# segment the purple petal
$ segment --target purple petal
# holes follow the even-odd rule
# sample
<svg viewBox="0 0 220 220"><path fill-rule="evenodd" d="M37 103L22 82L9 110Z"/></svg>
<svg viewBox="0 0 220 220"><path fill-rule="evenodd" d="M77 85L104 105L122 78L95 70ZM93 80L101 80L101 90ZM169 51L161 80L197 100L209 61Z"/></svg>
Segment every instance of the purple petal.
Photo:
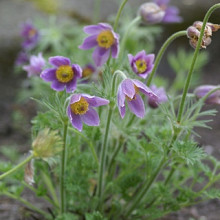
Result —
<svg viewBox="0 0 220 220"><path fill-rule="evenodd" d="M75 76L70 82L66 83L66 92L69 93L74 92L75 91L77 86L75 85L77 85L76 80L77 82L77 78Z"/></svg>
<svg viewBox="0 0 220 220"><path fill-rule="evenodd" d="M97 112L92 108L91 108L83 115L81 115L81 118L83 122L89 126L98 126L100 123L99 117Z"/></svg>
<svg viewBox="0 0 220 220"><path fill-rule="evenodd" d="M99 25L88 25L90 26L85 26L83 29L85 33L95 35L99 34L103 29L103 27Z"/></svg>
<svg viewBox="0 0 220 220"><path fill-rule="evenodd" d="M112 56L113 58L117 58L119 53L119 45L118 44L114 44L111 48L112 48Z"/></svg>
<svg viewBox="0 0 220 220"><path fill-rule="evenodd" d="M82 125L81 116L79 115L77 115L72 112L70 106L68 106L67 110L67 114L73 127L75 127L77 130L82 131L83 123Z"/></svg>
<svg viewBox="0 0 220 220"><path fill-rule="evenodd" d="M177 23L182 21L182 19L179 15L178 17L179 11L180 10L176 7L172 6L170 7L168 7L165 12L165 15L162 21L168 23L177 22Z"/></svg>
<svg viewBox="0 0 220 220"><path fill-rule="evenodd" d="M127 79L125 79L121 84L122 92L127 96L132 99L133 98L135 94L135 90L133 80Z"/></svg>
<svg viewBox="0 0 220 220"><path fill-rule="evenodd" d="M159 5L160 6L165 5L169 5L167 4L171 1L169 0L155 0L155 3Z"/></svg>
<svg viewBox="0 0 220 220"><path fill-rule="evenodd" d="M97 35L94 35L90 36L84 39L84 40L83 44L79 46L80 49L87 50L92 48L98 45L97 40Z"/></svg>
<svg viewBox="0 0 220 220"><path fill-rule="evenodd" d="M121 118L123 119L125 115L126 111L125 105L124 107L119 107L119 110Z"/></svg>
<svg viewBox="0 0 220 220"><path fill-rule="evenodd" d="M40 77L44 80L47 81L47 82L56 80L56 69L54 68L48 68L50 69L46 69L41 73Z"/></svg>
<svg viewBox="0 0 220 220"><path fill-rule="evenodd" d="M118 107L122 107L125 106L125 94L123 93L121 85L120 85L118 89L117 97L117 101Z"/></svg>
<svg viewBox="0 0 220 220"><path fill-rule="evenodd" d="M82 71L81 67L77 64L73 64L72 67L72 68L74 72L74 77L81 78L82 76Z"/></svg>
<svg viewBox="0 0 220 220"><path fill-rule="evenodd" d="M70 59L62 56L54 56L56 57L51 57L49 58L49 62L50 64L55 66L58 67L64 65L69 65L71 64Z"/></svg>
<svg viewBox="0 0 220 220"><path fill-rule="evenodd" d="M56 80L52 82L51 87L52 88L57 91L61 91L64 90L65 84L60 82Z"/></svg>
<svg viewBox="0 0 220 220"><path fill-rule="evenodd" d="M73 95L72 95L70 100L70 104L72 104L79 101L80 100L82 95L80 94L75 94Z"/></svg>
<svg viewBox="0 0 220 220"><path fill-rule="evenodd" d="M102 98L94 96L92 96L85 94L87 95L83 95L83 96L89 104L89 105L93 107L97 107L109 104L109 100Z"/></svg>
<svg viewBox="0 0 220 220"><path fill-rule="evenodd" d="M102 47L96 47L92 55L94 61L96 65L97 66L101 66L105 63L106 63L109 57L110 53L110 49L100 48Z"/></svg>
<svg viewBox="0 0 220 220"><path fill-rule="evenodd" d="M139 52L135 55L135 58L134 56L135 61L140 59L144 59L145 56L146 58L146 52L143 50Z"/></svg>
<svg viewBox="0 0 220 220"><path fill-rule="evenodd" d="M140 95L136 94L136 98L130 101L129 100L127 101L128 105L129 108L132 113L133 113L138 117L143 118L145 114L145 110L144 103Z"/></svg>
<svg viewBox="0 0 220 220"><path fill-rule="evenodd" d="M133 80L134 84L138 87L141 92L147 96L155 99L156 101L158 98L158 96L149 88L144 84L141 82L137 80Z"/></svg>

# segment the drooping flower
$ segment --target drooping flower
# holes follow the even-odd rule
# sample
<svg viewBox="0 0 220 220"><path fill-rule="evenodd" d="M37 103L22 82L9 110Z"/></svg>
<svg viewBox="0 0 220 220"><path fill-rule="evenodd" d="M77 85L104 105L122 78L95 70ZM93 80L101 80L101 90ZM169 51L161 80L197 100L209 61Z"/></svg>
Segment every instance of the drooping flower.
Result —
<svg viewBox="0 0 220 220"><path fill-rule="evenodd" d="M92 64L87 64L87 65L83 67L82 72L82 78L91 78L93 73L95 73L96 69Z"/></svg>
<svg viewBox="0 0 220 220"><path fill-rule="evenodd" d="M134 79L124 79L119 86L118 90L117 101L118 106L121 117L124 118L126 110L125 104L125 100L127 100L128 107L132 113L133 113L138 117L143 118L145 114L145 108L144 103L141 97L140 92L147 96L148 97L150 97L156 101L158 98L156 94L149 88L146 85L139 81Z"/></svg>
<svg viewBox="0 0 220 220"><path fill-rule="evenodd" d="M26 49L30 49L34 48L37 44L39 40L39 32L34 26L31 22L28 22L24 23L22 28L21 35L23 38L24 39L22 44L22 48Z"/></svg>
<svg viewBox="0 0 220 220"><path fill-rule="evenodd" d="M109 101L103 98L98 97L85 94L75 94L71 96L69 106L68 104L67 113L71 123L77 130L82 131L83 126L83 122L89 126L99 126L100 122L100 120L98 114L94 108L95 107L97 107L109 104Z"/></svg>
<svg viewBox="0 0 220 220"><path fill-rule="evenodd" d="M165 13L164 18L163 16L162 22L167 23L178 23L182 21L182 18L178 15L179 13L179 9L177 7L173 6L169 6L169 4L170 0L154 0L154 1Z"/></svg>
<svg viewBox="0 0 220 220"><path fill-rule="evenodd" d="M23 65L28 63L29 59L29 57L27 53L23 51L19 52L15 61L15 65L18 66L23 66Z"/></svg>
<svg viewBox="0 0 220 220"><path fill-rule="evenodd" d="M173 6L168 6L169 2L169 0L154 0L154 2L149 2L145 3L140 6L139 13L143 21L148 24L155 24L161 22L168 23L172 23L181 22L182 20L182 18L177 14L179 14L179 10L177 7Z"/></svg>
<svg viewBox="0 0 220 220"><path fill-rule="evenodd" d="M157 95L158 99L156 100L153 98L152 97L148 97L148 102L149 106L153 108L157 108L159 104L166 102L167 102L168 99L164 88L163 87L159 87L159 88L154 85L150 86L150 89Z"/></svg>
<svg viewBox="0 0 220 220"><path fill-rule="evenodd" d="M139 76L145 79L150 72L152 71L154 64L153 65L154 59L154 54L148 54L148 56L144 50L142 50L134 56L130 54L128 54L128 56L129 62L131 66L133 71Z"/></svg>
<svg viewBox="0 0 220 220"><path fill-rule="evenodd" d="M49 63L55 67L53 68L46 69L41 73L40 77L44 80L48 82L52 82L51 87L53 89L57 91L61 91L65 89L66 86L66 92L73 92L76 88L76 83L78 78L82 77L82 71L81 67L77 64L72 64L71 66L71 62L70 59L65 57L60 56L56 56L54 57L50 57L49 59Z"/></svg>
<svg viewBox="0 0 220 220"><path fill-rule="evenodd" d="M91 36L85 38L83 44L79 46L80 49L87 50L95 47L95 49L92 56L96 66L102 66L108 59L110 55L110 53L113 58L118 58L119 48L119 35L113 31L112 27L109 24L105 23L100 23L97 25L91 25L84 27L84 31L85 33L90 35Z"/></svg>
<svg viewBox="0 0 220 220"><path fill-rule="evenodd" d="M42 55L42 53L39 53L38 56L33 55L33 56L30 57L30 65L27 65L23 66L23 69L28 72L28 77L35 76L40 76L41 72L42 72L43 68L45 65L45 61Z"/></svg>
<svg viewBox="0 0 220 220"><path fill-rule="evenodd" d="M201 98L203 97L209 92L214 89L219 88L219 86L209 85L203 85L198 87L197 87L194 92L194 94L195 94L197 98ZM218 90L216 91L210 95L208 97L205 101L206 104L218 104L219 106L220 102L220 90Z"/></svg>

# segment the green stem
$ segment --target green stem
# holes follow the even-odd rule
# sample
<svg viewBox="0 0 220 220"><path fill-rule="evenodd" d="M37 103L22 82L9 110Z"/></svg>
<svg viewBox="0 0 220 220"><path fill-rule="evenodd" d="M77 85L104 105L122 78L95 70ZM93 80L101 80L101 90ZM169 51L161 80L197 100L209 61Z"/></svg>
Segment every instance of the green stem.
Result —
<svg viewBox="0 0 220 220"><path fill-rule="evenodd" d="M101 0L94 0L94 12L93 16L94 14L93 18L93 22L96 23L99 21L100 17L101 2Z"/></svg>
<svg viewBox="0 0 220 220"><path fill-rule="evenodd" d="M65 183L65 174L66 168L67 152L67 148L66 144L67 136L68 124L66 120L64 123L63 121L63 145L61 161L61 168L60 185L60 202L61 214L63 214L66 210L66 200Z"/></svg>
<svg viewBox="0 0 220 220"><path fill-rule="evenodd" d="M126 29L122 39L121 41L120 48L119 58L118 59L120 64L121 62L125 48L125 45L130 32L133 26L134 26L138 23L140 22L141 18L142 17L138 16L130 22Z"/></svg>
<svg viewBox="0 0 220 220"><path fill-rule="evenodd" d="M186 97L190 84L191 79L194 69L194 68L197 58L202 41L206 24L208 22L209 18L214 11L218 8L220 8L220 3L213 5L208 11L205 16L203 22L202 28L200 32L200 36L198 40L196 48L194 54L193 58L188 75L185 84L181 101L177 117L177 122L180 123L181 121L184 108L185 101Z"/></svg>
<svg viewBox="0 0 220 220"><path fill-rule="evenodd" d="M26 158L26 159L16 166L8 171L1 175L0 176L0 180L13 173L19 169L34 158L34 154L31 154L30 156Z"/></svg>
<svg viewBox="0 0 220 220"><path fill-rule="evenodd" d="M114 31L116 32L118 25L119 19L122 11L128 0L123 0L122 4L121 4L117 13L117 14L114 25Z"/></svg>
<svg viewBox="0 0 220 220"><path fill-rule="evenodd" d="M8 192L6 192L2 193L2 194L7 196L11 198L19 201L25 205L29 208L35 211L48 218L49 219L51 219L50 215L46 212L40 209L39 209L27 201L20 197L18 197Z"/></svg>
<svg viewBox="0 0 220 220"><path fill-rule="evenodd" d="M166 50L171 43L177 38L183 36L185 36L187 32L184 30L185 31L180 31L175 33L168 38L164 43L159 51L157 56L155 60L154 66L152 71L147 82L147 86L150 86L151 83L157 69L163 55Z"/></svg>
<svg viewBox="0 0 220 220"><path fill-rule="evenodd" d="M99 162L98 159L94 146L92 142L80 132L77 130L71 127L69 129L73 131L78 135L82 137L88 144L91 151L94 159L97 165L98 166L99 166Z"/></svg>

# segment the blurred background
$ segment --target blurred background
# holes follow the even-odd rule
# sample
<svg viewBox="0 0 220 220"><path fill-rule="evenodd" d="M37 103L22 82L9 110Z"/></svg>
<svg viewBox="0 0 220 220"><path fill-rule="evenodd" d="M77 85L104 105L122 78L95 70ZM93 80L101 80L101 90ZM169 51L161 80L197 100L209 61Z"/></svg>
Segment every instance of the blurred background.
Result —
<svg viewBox="0 0 220 220"><path fill-rule="evenodd" d="M94 0L0 0L0 159L5 159L1 154L1 148L16 145L17 150L22 154L26 152L30 147L30 121L36 113L36 107L34 102L30 100L23 105L16 102L18 90L22 87L27 76L25 72L21 74L15 74L14 67L15 60L21 48L21 42L22 40L20 36L21 24L29 20L34 21L39 18L43 21L47 22L50 17L55 15L58 21L66 21L71 22L76 21L87 24L92 22L95 16L93 12ZM180 8L180 14L183 18L182 24L168 24L163 26L164 33L157 38L155 54L166 38L176 31L183 30L189 26L195 21L203 19L206 12L212 5L220 2L216 0L188 0L174 1L170 3ZM220 68L219 64L220 50L220 31L215 33L212 39L212 43L207 49L209 56L209 61L205 66L203 71L202 80L203 84L209 84L220 85ZM215 108L218 112L213 122L209 123L213 130L205 129L199 129L197 130L201 137L197 138L198 142L205 147L207 152L216 155L220 160L220 107L216 106L211 106L211 108ZM204 220L219 220L220 212L220 201L210 201L195 208L186 210L169 217L169 219L190 219L185 216L193 216L198 220L202 215ZM100 0L100 21L106 21L109 15L117 13L117 9L120 2L119 0ZM16 212L19 207L16 202L10 206L15 208L10 212L4 208L5 201L0 201L0 219L15 219L12 211ZM193 51L186 38L182 38L174 42L172 46L168 49L167 54L176 50L177 46L181 46L187 50ZM160 66L158 72L163 69L163 74L172 79L173 75L172 70L167 63L166 55L165 55ZM134 11L137 11L141 3L147 2L143 0L129 0L128 2ZM218 10L210 17L210 22L220 24L220 10Z"/></svg>

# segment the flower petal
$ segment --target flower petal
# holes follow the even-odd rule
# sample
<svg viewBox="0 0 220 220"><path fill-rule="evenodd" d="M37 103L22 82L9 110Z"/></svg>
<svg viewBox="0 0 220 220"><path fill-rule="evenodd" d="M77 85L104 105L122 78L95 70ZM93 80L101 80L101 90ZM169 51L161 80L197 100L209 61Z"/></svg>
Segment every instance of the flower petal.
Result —
<svg viewBox="0 0 220 220"><path fill-rule="evenodd" d="M84 39L84 43L83 41L82 45L79 46L80 49L87 50L92 48L98 45L97 42L97 35L93 35L91 36L90 36Z"/></svg>
<svg viewBox="0 0 220 220"><path fill-rule="evenodd" d="M77 78L75 76L70 82L66 83L66 92L69 93L74 92L75 91L77 86L75 85L77 85L76 80L77 82Z"/></svg>
<svg viewBox="0 0 220 220"><path fill-rule="evenodd" d="M57 67L64 65L69 65L71 64L70 59L62 56L53 56L55 57L51 57L49 58L49 62L52 66L53 65Z"/></svg>
<svg viewBox="0 0 220 220"><path fill-rule="evenodd" d="M94 61L97 67L98 66L102 66L108 59L110 54L110 50L108 49L103 48L99 47L96 47L92 55Z"/></svg>
<svg viewBox="0 0 220 220"><path fill-rule="evenodd" d="M73 94L70 99L70 104L72 104L79 101L80 100L82 95L80 94Z"/></svg>
<svg viewBox="0 0 220 220"><path fill-rule="evenodd" d="M71 110L70 106L68 106L67 110L67 114L73 127L80 131L82 131L83 124L82 123L81 116L79 115L74 114Z"/></svg>
<svg viewBox="0 0 220 220"><path fill-rule="evenodd" d="M122 92L127 96L132 99L133 98L135 94L135 90L133 82L133 80L129 79L125 79L121 84Z"/></svg>
<svg viewBox="0 0 220 220"><path fill-rule="evenodd" d="M51 88L57 91L61 91L64 90L65 84L60 82L56 80L54 80L51 85Z"/></svg>
<svg viewBox="0 0 220 220"><path fill-rule="evenodd" d="M109 104L109 100L102 98L94 96L86 95L88 94L84 95L83 93L83 96L89 104L89 105L93 107L97 107Z"/></svg>
<svg viewBox="0 0 220 220"><path fill-rule="evenodd" d="M47 82L56 80L56 69L54 68L48 68L50 69L46 69L41 73L40 77L44 80L47 81Z"/></svg>
<svg viewBox="0 0 220 220"><path fill-rule="evenodd" d="M85 33L95 35L99 34L103 29L103 27L99 25L87 25L89 26L85 26L83 29Z"/></svg>
<svg viewBox="0 0 220 220"><path fill-rule="evenodd" d="M91 108L83 115L81 115L82 121L89 126L98 126L100 123L99 117L97 112L92 108Z"/></svg>
<svg viewBox="0 0 220 220"><path fill-rule="evenodd" d="M145 108L144 103L140 95L138 94L136 94L136 98L130 101L129 100L127 101L128 105L129 108L132 113L133 113L138 117L143 118L145 114Z"/></svg>
<svg viewBox="0 0 220 220"><path fill-rule="evenodd" d="M81 78L82 76L82 71L81 67L77 64L73 64L72 67L72 68L74 72L74 77Z"/></svg>

